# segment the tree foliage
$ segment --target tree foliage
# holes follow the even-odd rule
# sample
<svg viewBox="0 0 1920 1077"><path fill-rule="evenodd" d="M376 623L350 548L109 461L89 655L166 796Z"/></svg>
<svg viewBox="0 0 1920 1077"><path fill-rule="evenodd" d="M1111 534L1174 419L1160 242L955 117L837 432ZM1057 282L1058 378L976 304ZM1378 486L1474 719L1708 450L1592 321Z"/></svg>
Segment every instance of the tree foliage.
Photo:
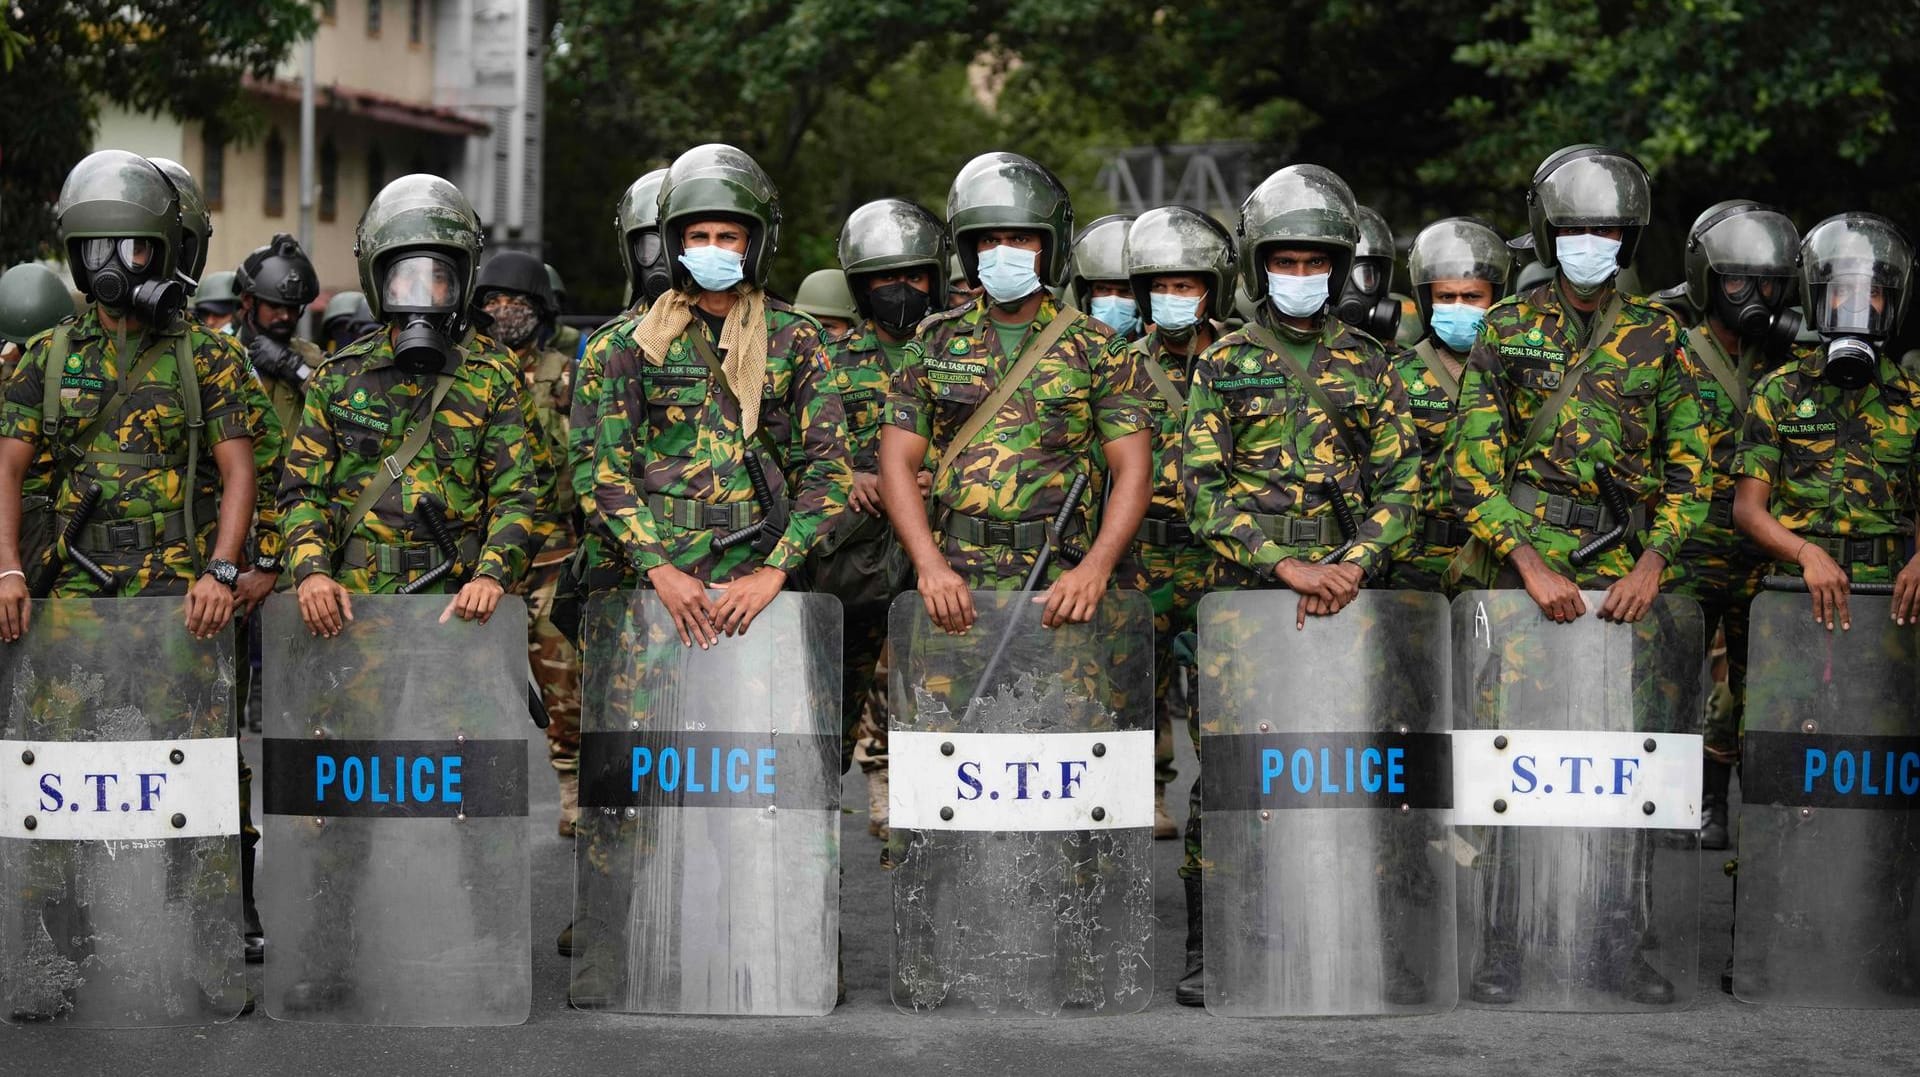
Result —
<svg viewBox="0 0 1920 1077"><path fill-rule="evenodd" d="M1191 0L1178 6L1127 0L935 0L921 5L899 0L557 0L550 69L546 229L554 257L589 303L610 310L620 286L609 224L615 198L635 176L699 141L732 141L756 155L780 184L787 218L775 283L789 285L832 259L832 240L845 213L867 197L913 196L939 212L951 174L972 154L997 147L1031 153L1069 180L1082 222L1105 208L1093 180L1110 150L1135 145L1233 139L1259 144L1263 166L1308 159L1336 169L1407 238L1426 220L1452 213L1480 213L1513 235L1524 225L1523 191L1536 163L1562 144L1598 141L1635 151L1655 175L1656 224L1642 251L1649 282L1677 277L1679 235L1703 207L1728 196L1754 197L1783 206L1804 226L1843 208L1867 208L1911 222L1920 211L1919 147L1901 125L1920 105L1920 4L1800 0L1329 0Z"/></svg>
<svg viewBox="0 0 1920 1077"><path fill-rule="evenodd" d="M69 169L91 149L100 102L106 101L141 112L207 122L242 133L258 120L242 90L244 77L268 78L294 43L311 34L316 24L312 4L299 0L12 0L0 9L0 36L8 62L0 89L0 213L0 266L38 256L54 237L50 208Z"/></svg>

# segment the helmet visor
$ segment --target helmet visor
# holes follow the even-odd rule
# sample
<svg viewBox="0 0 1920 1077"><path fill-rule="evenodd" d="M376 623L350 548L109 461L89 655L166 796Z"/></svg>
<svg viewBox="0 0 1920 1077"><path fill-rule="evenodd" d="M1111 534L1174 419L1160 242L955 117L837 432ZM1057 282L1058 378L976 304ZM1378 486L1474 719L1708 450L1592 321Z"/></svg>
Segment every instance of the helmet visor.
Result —
<svg viewBox="0 0 1920 1077"><path fill-rule="evenodd" d="M461 300L461 286L451 261L439 255L416 253L399 256L389 263L386 269L382 286L382 309L396 312L442 313L458 310Z"/></svg>
<svg viewBox="0 0 1920 1077"><path fill-rule="evenodd" d="M1638 164L1626 157L1598 154L1567 161L1537 183L1538 198L1548 224L1561 227L1644 227L1650 220L1650 187L1646 176Z"/></svg>

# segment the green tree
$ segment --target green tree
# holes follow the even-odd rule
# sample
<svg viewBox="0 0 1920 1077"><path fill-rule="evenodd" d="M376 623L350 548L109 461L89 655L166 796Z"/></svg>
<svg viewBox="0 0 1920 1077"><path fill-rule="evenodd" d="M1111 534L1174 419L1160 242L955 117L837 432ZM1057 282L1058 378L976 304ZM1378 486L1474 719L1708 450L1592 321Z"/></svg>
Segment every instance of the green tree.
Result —
<svg viewBox="0 0 1920 1077"><path fill-rule="evenodd" d="M91 149L98 109L103 100L139 111L204 122L240 133L258 121L242 88L244 77L267 78L296 42L311 34L317 24L311 3L301 0L14 0L0 8L9 61L0 85L0 115L8 118L0 142L0 266L46 254L55 236L50 210L68 170Z"/></svg>

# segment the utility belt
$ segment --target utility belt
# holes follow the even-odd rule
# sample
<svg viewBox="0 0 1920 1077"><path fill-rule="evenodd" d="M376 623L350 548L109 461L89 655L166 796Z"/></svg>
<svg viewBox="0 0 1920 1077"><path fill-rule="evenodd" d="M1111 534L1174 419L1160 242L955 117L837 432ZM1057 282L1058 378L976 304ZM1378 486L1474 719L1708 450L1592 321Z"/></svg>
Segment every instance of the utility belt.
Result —
<svg viewBox="0 0 1920 1077"><path fill-rule="evenodd" d="M1551 526L1573 532L1597 532L1610 530L1614 522L1611 514L1602 503L1585 501L1563 495L1548 493L1526 483L1514 483L1508 495L1509 501L1521 511L1531 513ZM1630 508L1628 526L1629 533L1644 531L1647 525L1647 513L1644 505L1637 503Z"/></svg>
<svg viewBox="0 0 1920 1077"><path fill-rule="evenodd" d="M1900 563L1905 541L1904 536L1878 536L1858 538L1809 534L1802 537L1823 550L1842 568L1857 566L1881 567Z"/></svg>
<svg viewBox="0 0 1920 1077"><path fill-rule="evenodd" d="M143 517L88 522L81 530L76 545L82 552L95 555L117 555L127 553L143 553L191 539L187 529L187 511L182 509ZM217 520L217 503L211 499L196 499L193 516L203 527ZM67 525L67 517L58 518L55 534L62 532Z"/></svg>
<svg viewBox="0 0 1920 1077"><path fill-rule="evenodd" d="M1046 546L1051 523L1050 519L1006 521L968 515L943 506L936 510L936 529L945 537L978 547L997 546L1020 550L1037 550ZM1066 528L1065 535L1070 537L1078 533L1084 525L1084 517L1076 515Z"/></svg>
<svg viewBox="0 0 1920 1077"><path fill-rule="evenodd" d="M1145 517L1134 537L1143 545L1165 548L1184 548L1194 545L1194 534L1185 520Z"/></svg>
<svg viewBox="0 0 1920 1077"><path fill-rule="evenodd" d="M342 568L353 569L367 568L384 575L399 576L416 576L436 568L447 560L438 545L431 542L403 543L377 543L355 537L349 539L342 549L340 559ZM479 548L478 540L468 535L462 535L457 544L460 563L471 566L477 563Z"/></svg>
<svg viewBox="0 0 1920 1077"><path fill-rule="evenodd" d="M1422 519L1421 540L1426 547L1437 549L1457 549L1465 546L1472 538L1471 529L1465 522L1453 517L1428 516Z"/></svg>
<svg viewBox="0 0 1920 1077"><path fill-rule="evenodd" d="M763 513L756 501L749 500L726 503L712 503L697 499L677 497L655 493L646 495L646 503L650 512L656 519L666 521L683 530L734 532L751 526L760 521Z"/></svg>
<svg viewBox="0 0 1920 1077"><path fill-rule="evenodd" d="M1335 517L1331 511L1322 515L1309 517L1296 514L1247 513L1253 522L1268 539L1283 545L1298 547L1335 547L1345 541Z"/></svg>

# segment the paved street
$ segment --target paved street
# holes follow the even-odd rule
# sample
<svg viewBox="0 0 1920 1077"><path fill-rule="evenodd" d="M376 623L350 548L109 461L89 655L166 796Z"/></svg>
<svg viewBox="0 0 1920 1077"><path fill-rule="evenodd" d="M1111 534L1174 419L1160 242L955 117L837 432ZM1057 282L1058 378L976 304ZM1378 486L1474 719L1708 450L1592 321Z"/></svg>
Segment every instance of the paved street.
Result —
<svg viewBox="0 0 1920 1077"><path fill-rule="evenodd" d="M1033 1073L1056 1077L1111 1077L1119 1073L1526 1074L1889 1074L1914 1072L1919 1039L1913 1013L1765 1010L1736 1003L1716 988L1726 954L1731 887L1708 853L1700 1002L1692 1012L1658 1016L1586 1017L1472 1011L1422 1018L1261 1021L1217 1018L1173 1004L1184 927L1175 842L1156 843L1157 990L1150 1010L1132 1017L1076 1021L953 1019L902 1016L886 998L890 890L860 812L844 816L845 893L843 919L849 1000L825 1019L648 1018L574 1012L565 1006L565 964L552 950L553 937L566 922L572 894L571 846L552 835L556 796L540 743L529 743L539 799L534 810L534 1000L530 1022L514 1028L401 1030L286 1024L256 1015L224 1027L127 1032L0 1027L0 1075L286 1074L750 1074ZM844 786L847 806L865 806L864 784L856 772ZM1180 746L1183 776L1195 773L1184 742ZM263 850L262 872L271 870L271 850Z"/></svg>

